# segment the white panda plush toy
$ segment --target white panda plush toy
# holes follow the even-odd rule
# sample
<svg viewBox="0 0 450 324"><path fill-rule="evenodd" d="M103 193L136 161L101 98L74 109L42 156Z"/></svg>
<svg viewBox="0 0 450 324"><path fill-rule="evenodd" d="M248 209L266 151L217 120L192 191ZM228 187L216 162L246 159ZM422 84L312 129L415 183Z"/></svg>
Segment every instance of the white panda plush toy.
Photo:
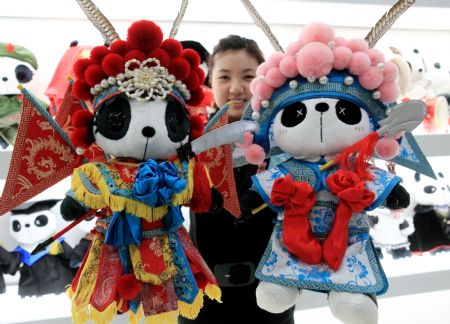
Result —
<svg viewBox="0 0 450 324"><path fill-rule="evenodd" d="M269 312L280 313L295 305L302 289L326 292L332 314L345 323L377 323L378 313L374 295L386 292L388 284L369 236L369 225L365 211L382 206L392 209L405 208L409 203L409 195L400 184L400 178L367 163L367 157L372 155L374 146L378 156L386 160L394 158L399 151L394 133L381 139L373 132L386 123L385 118L397 108L392 104L400 92L395 82L398 72L394 64L385 60L381 52L372 48L362 39L346 39L336 36L332 27L322 23L313 23L306 26L296 41L288 46L285 53L277 52L257 68L257 76L251 85L253 97L242 118L256 120L261 128L254 135L254 144L247 146L245 155L250 162L257 163L268 157L287 153L291 158L253 177L254 188L248 192L248 199L243 199L241 208L257 210L258 198L278 213L272 236L255 275L260 281L256 292L258 305ZM423 102L413 101L409 107L420 110L419 124L425 111ZM347 153L351 158L343 158Z"/></svg>
<svg viewBox="0 0 450 324"><path fill-rule="evenodd" d="M73 94L78 99L92 104L93 112L81 109L72 115L73 130L71 140L80 155L94 143L111 159L103 162L85 163L73 171L71 190L61 204L61 213L66 220L80 219L93 214L97 217L92 243L69 290L72 301L72 315L74 323L81 323L89 319L101 321L110 320L119 312L129 312L132 320L144 315L147 321L177 323L178 314L195 319L203 303L203 295L220 301L220 290L212 273L194 246L183 224L183 219L180 209L182 205L189 205L193 210L208 211L214 200L214 206L221 206L221 195L212 189L204 166L184 145L201 134L203 123L189 116L187 105L196 106L203 98L201 86L205 77L198 54L193 49L184 49L178 41L172 38L164 40L160 27L153 22L142 20L131 24L126 40L115 39L109 47L99 46L93 48L89 57L78 60L74 66Z"/></svg>
<svg viewBox="0 0 450 324"><path fill-rule="evenodd" d="M13 252L9 252L0 246L0 267L3 273L13 275L19 270L20 276L18 287L18 293L21 297L30 296L39 296L47 294L58 294L66 291L66 287L72 280L75 274L74 270L70 267L69 263L72 252L72 248L61 238L50 246L44 251L34 255L30 254L37 244L55 233L57 226L57 218L60 217L58 210L60 200L55 200L51 199L28 202L12 210L10 218L10 236L19 244Z"/></svg>
<svg viewBox="0 0 450 324"><path fill-rule="evenodd" d="M0 42L0 147L5 148L9 145L13 145L15 140L21 109L21 100L19 96L20 92L17 87L20 84L29 84L32 80L38 65L37 60L33 53L24 47L10 43L6 43Z"/></svg>
<svg viewBox="0 0 450 324"><path fill-rule="evenodd" d="M446 231L449 206L450 201L449 188L442 173L438 172L438 180L415 173L414 198L416 205L414 210L413 222L415 230L413 234L409 237L411 244L410 251L420 254L424 252L431 252L433 253L448 250L450 250L450 238Z"/></svg>

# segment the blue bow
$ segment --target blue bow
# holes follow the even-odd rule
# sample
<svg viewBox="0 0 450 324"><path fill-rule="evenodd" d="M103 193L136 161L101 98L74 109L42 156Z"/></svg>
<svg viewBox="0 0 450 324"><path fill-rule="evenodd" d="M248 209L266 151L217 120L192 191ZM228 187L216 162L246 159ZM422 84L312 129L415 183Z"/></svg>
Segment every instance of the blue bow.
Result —
<svg viewBox="0 0 450 324"><path fill-rule="evenodd" d="M172 194L182 192L186 187L186 180L183 178L178 176L178 170L174 163L165 161L159 164L154 160L149 160L140 164L138 170L133 188L133 197L153 207L157 207L171 204Z"/></svg>

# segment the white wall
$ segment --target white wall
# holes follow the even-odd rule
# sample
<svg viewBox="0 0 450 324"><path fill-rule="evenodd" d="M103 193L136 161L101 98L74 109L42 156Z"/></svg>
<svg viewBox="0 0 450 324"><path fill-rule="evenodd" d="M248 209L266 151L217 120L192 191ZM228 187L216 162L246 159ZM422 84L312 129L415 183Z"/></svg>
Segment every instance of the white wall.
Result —
<svg viewBox="0 0 450 324"><path fill-rule="evenodd" d="M77 39L81 45L99 45L103 43L100 34L86 18L74 0L57 1L53 0L2 0L0 15L0 42L9 42L24 46L35 53L40 66L36 76L39 92L43 93L59 60L71 41ZM347 38L356 37L363 38L374 24L390 7L385 5L376 5L340 3L330 3L319 1L279 0L254 0L253 4L269 24L282 45L285 46L296 38L303 25L312 21L322 21L335 26L338 34ZM233 33L252 38L258 42L266 54L272 53L273 49L262 31L254 25L240 1L236 0L221 1L217 0L191 0L177 36L178 40L191 39L199 40L211 51L218 39ZM441 64L450 65L450 8L444 8L416 6L408 10L377 45L381 49L393 45L406 51L419 47L427 61L441 60ZM126 38L126 30L132 21L140 19L151 19L159 23L167 37L181 1L174 0L156 1L129 0L125 1L97 0L96 4L111 21L122 38Z"/></svg>

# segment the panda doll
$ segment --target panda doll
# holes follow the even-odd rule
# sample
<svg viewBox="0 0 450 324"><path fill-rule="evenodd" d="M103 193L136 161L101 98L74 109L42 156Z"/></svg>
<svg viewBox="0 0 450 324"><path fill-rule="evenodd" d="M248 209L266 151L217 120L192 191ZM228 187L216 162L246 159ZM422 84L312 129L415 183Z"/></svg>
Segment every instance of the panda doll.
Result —
<svg viewBox="0 0 450 324"><path fill-rule="evenodd" d="M20 115L21 107L20 91L16 88L20 84L28 84L32 81L34 73L38 67L37 59L33 53L24 47L10 43L4 43L0 42L0 147L5 148L10 145L14 145Z"/></svg>
<svg viewBox="0 0 450 324"><path fill-rule="evenodd" d="M439 171L437 180L415 173L414 194L415 207L414 208L413 222L415 230L409 237L412 252L418 254L425 252L431 252L433 253L450 250L450 237L446 231L447 227L450 198L450 194L448 185L445 181L443 174Z"/></svg>
<svg viewBox="0 0 450 324"><path fill-rule="evenodd" d="M369 226L366 211L382 206L392 209L405 208L409 203L409 195L400 184L400 178L365 162L376 151L379 158L387 160L394 158L400 150L396 139L403 134L391 134L387 137L378 137L374 131L380 128L383 120L395 109L392 104L400 93L395 81L399 73L394 64L385 60L382 52L371 48L365 40L337 38L331 26L321 23L311 23L304 28L297 41L289 45L284 53L277 52L258 68L251 86L252 96L251 104L246 108L243 118L257 121L260 127L253 135L253 144L247 145L245 155L250 163L260 163L265 158L287 154L288 158L267 170L253 176L253 187L242 202L242 209L252 209L256 215L262 201L278 213L272 236L255 275L260 281L256 291L257 302L260 307L272 313L281 313L296 304L302 288L327 293L329 305L333 315L345 323L377 323L378 313L375 295L382 294L387 290L388 284L369 235ZM418 101L409 103L419 110L423 119L424 104Z"/></svg>
<svg viewBox="0 0 450 324"><path fill-rule="evenodd" d="M203 98L201 86L205 78L198 55L193 49L184 49L178 41L172 38L164 40L161 28L152 21L140 20L130 26L126 40L116 39L108 46L93 47L89 58L79 59L74 65L73 95L92 106L93 114L88 110L79 110L72 115L73 130L71 140L80 155L94 143L110 157L107 161L83 164L73 171L71 188L61 205L61 213L66 220L80 219L93 213L97 217L92 243L68 291L72 301L72 318L75 323L109 321L118 313L128 312L131 321L136 321L143 315L147 321L176 323L179 314L188 318L195 318L203 304L203 296L220 301L220 290L212 273L194 246L183 224L183 219L180 209L182 205L190 205L191 209L207 211L221 206L221 195L211 188L204 165L181 147L201 134L203 123L190 116L186 105L196 106Z"/></svg>
<svg viewBox="0 0 450 324"><path fill-rule="evenodd" d="M10 236L19 244L14 251L10 252L0 246L0 268L3 274L15 275L18 271L20 275L18 286L18 293L21 297L32 296L41 296L47 294L59 294L66 291L66 287L72 280L75 274L74 270L70 266L70 260L72 253L72 248L61 238L56 241L44 251L34 255L31 254L37 243L44 240L55 233L59 215L58 209L60 200L51 199L27 202L12 210L10 218Z"/></svg>

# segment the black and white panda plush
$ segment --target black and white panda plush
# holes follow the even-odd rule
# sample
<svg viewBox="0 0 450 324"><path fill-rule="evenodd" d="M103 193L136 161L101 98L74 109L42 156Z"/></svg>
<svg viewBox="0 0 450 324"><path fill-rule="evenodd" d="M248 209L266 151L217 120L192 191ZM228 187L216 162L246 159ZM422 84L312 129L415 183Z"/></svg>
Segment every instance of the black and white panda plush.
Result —
<svg viewBox="0 0 450 324"><path fill-rule="evenodd" d="M280 313L295 305L302 289L328 293L328 300L332 314L345 323L377 323L378 313L374 295L385 293L388 284L369 236L369 226L366 211L382 206L392 209L405 208L409 203L409 195L400 184L400 178L386 171L376 168L367 162L367 157L372 155L374 146L378 156L386 160L395 158L395 134L380 139L373 132L387 121L382 122L395 108L392 104L400 92L395 82L398 73L394 64L385 60L381 52L369 48L368 43L361 39L347 40L336 36L330 26L320 23L313 23L306 26L297 41L289 45L285 53L275 53L257 69L257 76L251 84L252 100L244 113L244 119L256 120L260 127L254 135L254 143L245 148L248 161L255 162L286 152L291 158L253 177L254 189L268 206L278 213L272 236L255 275L260 281L256 292L258 305L269 312ZM418 101L411 104L420 110L423 119L424 105ZM347 152L353 157L348 160L342 158Z"/></svg>
<svg viewBox="0 0 450 324"><path fill-rule="evenodd" d="M47 294L58 294L66 291L66 286L72 281L75 271L70 267L69 262L72 252L72 248L61 238L50 246L45 250L33 256L31 253L38 243L44 240L55 233L57 226L57 218L60 217L58 210L60 200L52 200L54 199L28 202L12 210L10 218L10 236L19 244L12 253L1 247L0 248L0 267L3 273L14 275L18 270L20 274L18 289L18 294L23 297L28 296L39 296Z"/></svg>
<svg viewBox="0 0 450 324"><path fill-rule="evenodd" d="M24 47L10 43L4 43L0 42L0 147L5 148L9 145L13 145L15 140L20 115L21 107L20 91L16 88L20 84L29 84L33 77L38 66L36 58L33 53Z"/></svg>
<svg viewBox="0 0 450 324"><path fill-rule="evenodd" d="M141 20L132 24L126 40L115 40L109 47L99 46L92 49L90 57L78 60L74 66L75 81L72 89L76 98L91 103L94 111L79 110L71 117L75 129L70 138L80 154L94 142L109 157L108 161L84 164L73 171L71 190L61 204L61 212L66 221L83 217L89 210L97 216L92 243L69 290L72 301L72 313L75 323L82 322L87 318L109 320L118 312L130 312L130 316L145 316L146 320L176 322L178 314L190 318L195 318L203 303L203 295L220 301L220 290L213 275L193 245L184 227L180 206L187 205L194 209L208 211L214 199L214 206L221 206L221 196L211 188L204 165L187 151L179 149L202 133L202 125L189 115L187 105L195 106L203 97L201 86L205 77L198 54L193 49L185 49L174 38L163 40L162 30L154 22ZM150 302L157 294L163 303Z"/></svg>
<svg viewBox="0 0 450 324"><path fill-rule="evenodd" d="M446 232L448 211L450 202L448 185L445 181L444 175L439 171L437 180L415 173L414 200L416 204L414 210L413 222L415 230L413 234L409 237L411 244L410 250L417 253L430 252L438 252L446 250L450 250L450 237Z"/></svg>

